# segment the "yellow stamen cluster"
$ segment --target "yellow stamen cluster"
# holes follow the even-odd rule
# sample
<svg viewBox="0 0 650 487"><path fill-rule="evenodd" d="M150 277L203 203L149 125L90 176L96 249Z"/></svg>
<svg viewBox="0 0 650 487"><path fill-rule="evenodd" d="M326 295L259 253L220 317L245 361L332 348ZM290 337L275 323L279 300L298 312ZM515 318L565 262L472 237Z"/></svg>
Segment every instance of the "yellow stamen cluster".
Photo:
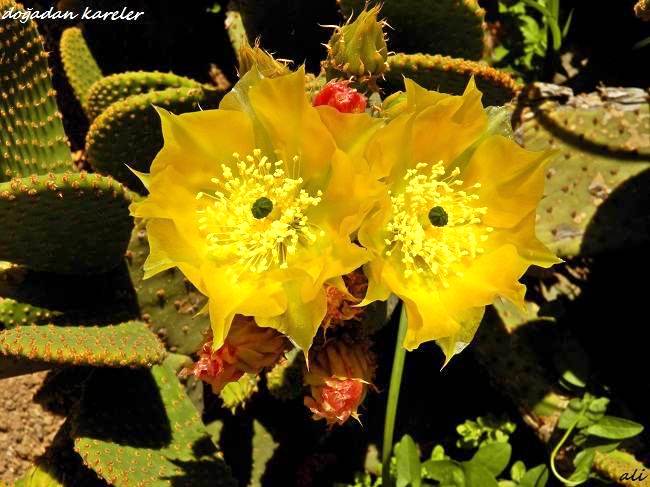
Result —
<svg viewBox="0 0 650 487"><path fill-rule="evenodd" d="M293 157L290 170L282 159L273 163L256 148L252 154L242 158L238 153L233 154L235 161L234 167L222 163L222 176L211 180L218 189L211 194L199 192L196 199L207 203L197 210L199 228L207 240L210 256L220 261L233 260L247 271L261 273L275 266L288 268L287 259L297 251L301 245L310 245L322 232L309 222L306 213L309 208L318 206L323 192L319 191L312 197L302 186L304 181L300 176L299 157ZM272 203L272 211L262 218L256 218L251 208L259 198L268 198Z"/></svg>
<svg viewBox="0 0 650 487"><path fill-rule="evenodd" d="M487 208L477 206L478 195L471 191L480 187L479 183L462 190L463 181L457 178L461 171L456 167L446 178L443 161L431 165L419 162L414 169L408 169L404 177L405 187L399 194L391 193L392 217L386 227L387 235L385 239L386 248L385 253L389 256L398 252L404 267L404 274L407 278L417 274L428 274L437 278L444 287L448 287L447 278L451 275L462 275L458 264L468 259L472 259L485 251L481 246L493 229L482 225L482 217L487 212ZM448 214L448 220L445 226L434 226L429 219L429 211L435 207L441 207Z"/></svg>

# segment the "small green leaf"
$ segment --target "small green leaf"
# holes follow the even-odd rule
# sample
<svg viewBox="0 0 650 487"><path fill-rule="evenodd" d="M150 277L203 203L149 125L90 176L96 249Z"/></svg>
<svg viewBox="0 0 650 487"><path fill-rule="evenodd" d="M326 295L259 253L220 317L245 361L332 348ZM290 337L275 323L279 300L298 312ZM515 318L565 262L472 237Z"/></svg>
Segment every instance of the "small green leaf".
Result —
<svg viewBox="0 0 650 487"><path fill-rule="evenodd" d="M510 470L510 475L512 480L519 482L523 477L526 473L526 468L524 462L518 459L512 466Z"/></svg>
<svg viewBox="0 0 650 487"><path fill-rule="evenodd" d="M497 481L493 473L481 464L477 462L470 461L468 462L463 462L463 470L465 475L466 487L498 487Z"/></svg>
<svg viewBox="0 0 650 487"><path fill-rule="evenodd" d="M547 483L549 474L546 465L542 464L527 471L519 483L519 487L544 487Z"/></svg>
<svg viewBox="0 0 650 487"><path fill-rule="evenodd" d="M425 478L432 480L438 481L441 485L450 486L465 487L465 476L462 468L455 462L451 460L429 460L422 465Z"/></svg>
<svg viewBox="0 0 650 487"><path fill-rule="evenodd" d="M572 475L568 479L575 482L585 482L589 477L595 456L595 450L591 448L578 452L574 460L574 464L576 468Z"/></svg>
<svg viewBox="0 0 650 487"><path fill-rule="evenodd" d="M395 446L395 451L397 472L396 487L420 487L421 483L421 472L422 472L418 449L412 438L408 435L404 435L400 441Z"/></svg>
<svg viewBox="0 0 650 487"><path fill-rule="evenodd" d="M588 427L586 431L587 434L604 438L616 440L620 440L633 437L642 432L644 428L641 424L626 419L610 416L605 416L595 424Z"/></svg>
<svg viewBox="0 0 650 487"><path fill-rule="evenodd" d="M490 443L482 446L476 453L470 462L473 463L478 463L489 470L493 474L497 476L504 470L509 463L512 451L511 445L507 443Z"/></svg>

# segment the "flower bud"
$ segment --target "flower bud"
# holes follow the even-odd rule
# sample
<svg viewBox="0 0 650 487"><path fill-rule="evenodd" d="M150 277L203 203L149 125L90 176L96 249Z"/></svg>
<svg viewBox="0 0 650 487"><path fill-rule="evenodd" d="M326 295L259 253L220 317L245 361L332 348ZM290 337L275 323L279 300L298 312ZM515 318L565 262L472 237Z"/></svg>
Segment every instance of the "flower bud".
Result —
<svg viewBox="0 0 650 487"><path fill-rule="evenodd" d="M348 21L344 26L337 27L328 44L328 58L327 62L328 67L335 69L348 76L362 77L367 75L374 76L384 73L387 69L387 46L383 29L385 22L377 19L380 7L376 6L368 10L363 10L353 22Z"/></svg>
<svg viewBox="0 0 650 487"><path fill-rule="evenodd" d="M381 106L381 116L386 118L391 119L395 118L406 110L407 106L407 97L405 92L398 91L385 98Z"/></svg>
<svg viewBox="0 0 650 487"><path fill-rule="evenodd" d="M239 76L241 77L255 66L262 76L271 78L291 73L286 64L274 58L270 53L259 47L259 41L258 39L252 47L245 38L238 52L239 72Z"/></svg>
<svg viewBox="0 0 650 487"><path fill-rule="evenodd" d="M199 353L199 359L193 366L185 369L180 373L184 376L193 375L211 385L213 392L219 393L227 383L238 381L244 373L259 374L263 369L272 367L282 358L285 351L289 346L289 342L282 334L271 328L258 327L252 318L237 315L234 319L228 334L222 347L217 350L212 350L212 341L206 342Z"/></svg>
<svg viewBox="0 0 650 487"><path fill-rule="evenodd" d="M305 382L310 388L310 396L304 397L304 404L312 411L314 420L325 419L328 425L343 424L351 416L359 421L357 409L364 399L373 378L375 369L374 359L371 354L367 343L346 343L341 340L333 341L326 344L323 349L310 351L310 368L305 375Z"/></svg>
<svg viewBox="0 0 650 487"><path fill-rule="evenodd" d="M326 105L331 106L340 112L345 113L360 113L365 111L367 102L366 97L355 89L350 87L348 81L330 81L318 92L314 98L313 105L315 106Z"/></svg>

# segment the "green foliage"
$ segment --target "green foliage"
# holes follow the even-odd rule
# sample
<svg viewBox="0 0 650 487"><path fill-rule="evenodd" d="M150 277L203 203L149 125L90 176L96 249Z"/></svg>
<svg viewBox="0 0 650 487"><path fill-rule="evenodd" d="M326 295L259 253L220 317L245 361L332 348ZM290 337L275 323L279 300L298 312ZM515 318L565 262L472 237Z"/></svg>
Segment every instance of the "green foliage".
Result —
<svg viewBox="0 0 650 487"><path fill-rule="evenodd" d="M414 487L438 485L446 487L544 487L548 479L548 470L545 465L539 465L528 470L522 461L514 462L509 471L510 479L499 479L504 473L511 462L512 448L506 435L504 441L484 442L469 449L477 450L469 460L456 460L447 455L442 445L435 445L429 458L423 461L416 443L409 435L404 435L394 448L394 455L391 459L391 479L396 487ZM345 487L377 487L383 485L380 478L375 479L373 473L368 472L355 476L355 483ZM469 423L467 421L458 427L464 432L464 427Z"/></svg>
<svg viewBox="0 0 650 487"><path fill-rule="evenodd" d="M86 112L88 112L87 104L90 88L94 83L102 78L102 73L89 48L85 40L81 29L74 27L65 30L62 34L60 44L61 57L65 73L76 97Z"/></svg>
<svg viewBox="0 0 650 487"><path fill-rule="evenodd" d="M98 79L89 89L87 95L86 109L89 119L93 120L112 104L134 95L138 95L154 91L159 91L171 88L201 88L200 83L188 78L170 73L137 71L115 74Z"/></svg>
<svg viewBox="0 0 650 487"><path fill-rule="evenodd" d="M211 326L208 314L197 314L207 305L207 299L176 269L166 270L148 279L143 279L144 274L143 265L150 252L145 223L141 221L135 225L127 251L127 263L142 318L165 343L167 348L172 352L189 355L197 351L206 339L206 334Z"/></svg>
<svg viewBox="0 0 650 487"><path fill-rule="evenodd" d="M539 79L547 56L557 56L571 24L572 12L565 19L563 27L560 26L559 13L559 0L500 0L499 5L499 19L508 35L503 38L492 54L492 62L496 66L512 70L527 80Z"/></svg>
<svg viewBox="0 0 650 487"><path fill-rule="evenodd" d="M508 74L481 63L437 55L413 54L400 54L388 56L389 71L386 73L383 85L389 94L403 89L403 77L411 78L419 84L427 88L458 95L463 93L469 80L473 76L479 89L483 92L483 105L502 105L511 100L516 94L519 88L515 81Z"/></svg>
<svg viewBox="0 0 650 487"><path fill-rule="evenodd" d="M122 185L108 177L83 173L66 173L17 179L0 184L0 220L3 224L3 230L0 234L0 259L26 265L33 269L68 274L83 274L108 271L121 263L125 251L132 225L128 209L132 196Z"/></svg>
<svg viewBox="0 0 650 487"><path fill-rule="evenodd" d="M216 449L194 406L171 368L164 364L155 366L149 371L132 371L121 369L113 371L99 369L94 371L84 391L78 411L72 420L72 434L75 450L87 465L115 487L186 485L218 487L235 486L235 482Z"/></svg>
<svg viewBox="0 0 650 487"><path fill-rule="evenodd" d="M562 257L600 254L641 245L648 242L647 221L648 193L643 189L647 184L650 166L650 110L646 95L641 90L605 88L596 93L573 96L571 89L537 83L530 90L528 99L522 99L517 110L516 133L528 150L554 150L555 154L548 165L544 196L538 208L537 235L554 251ZM612 222L617 222L617 231L612 231Z"/></svg>
<svg viewBox="0 0 650 487"><path fill-rule="evenodd" d="M481 58L484 50L483 11L475 0L406 0L387 0L382 3L382 15L386 17L388 23L393 29L390 35L392 48L413 54L419 52L452 56L467 59L477 60ZM365 0L337 0L345 17L361 12L366 4ZM381 3L372 1L370 5Z"/></svg>
<svg viewBox="0 0 650 487"><path fill-rule="evenodd" d="M462 448L474 449L487 444L494 443L507 443L511 434L515 431L516 425L510 421L504 420L499 420L491 416L479 417L474 420L467 420L456 428L457 433L462 437L457 441L456 446Z"/></svg>
<svg viewBox="0 0 650 487"><path fill-rule="evenodd" d="M587 393L580 399L576 398L570 401L566 409L560 417L558 428L566 431L563 437L555 447L551 456L551 465L553 473L559 480L565 481L563 477L556 472L554 464L556 454L569 438L572 432L576 432L570 441L579 449L573 460L575 470L569 478L571 485L578 485L585 482L593 476L592 470L597 454L610 453L617 449L621 441L635 437L643 431L643 426L635 422L622 418L605 415L610 399L603 397L598 398Z"/></svg>
<svg viewBox="0 0 650 487"><path fill-rule="evenodd" d="M57 326L53 325L31 326L19 326L8 330L0 331L0 376L14 375L15 367L33 364L40 367L47 368L57 365L86 365L106 367L148 367L163 360L165 351L162 345L142 322L132 321L117 325L101 326Z"/></svg>
<svg viewBox="0 0 650 487"><path fill-rule="evenodd" d="M88 161L96 171L108 174L132 188L143 192L142 183L134 176L129 167L142 172L148 172L151 163L163 144L160 120L153 106L166 109L177 114L216 107L223 93L214 87L202 86L171 88L131 96L112 104L93 121L86 138L86 146Z"/></svg>
<svg viewBox="0 0 650 487"><path fill-rule="evenodd" d="M43 42L33 21L23 23L19 20L4 19L0 25L0 83L2 87L0 94L0 182L33 174L45 174L51 171L72 169L72 159L56 102L47 61L47 54L43 48ZM6 10L13 8L18 11L17 5L12 1L0 3L0 19Z"/></svg>

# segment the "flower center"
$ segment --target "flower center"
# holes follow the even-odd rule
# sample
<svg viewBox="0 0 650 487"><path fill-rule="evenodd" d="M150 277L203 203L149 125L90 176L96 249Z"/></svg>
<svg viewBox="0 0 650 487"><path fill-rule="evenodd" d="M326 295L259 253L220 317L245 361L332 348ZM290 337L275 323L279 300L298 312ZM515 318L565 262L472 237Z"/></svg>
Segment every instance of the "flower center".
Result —
<svg viewBox="0 0 650 487"><path fill-rule="evenodd" d="M481 246L493 229L482 225L482 218L488 208L476 206L479 196L472 191L480 187L479 183L461 191L463 181L457 178L461 171L457 167L445 177L445 169L442 161L432 165L420 163L413 169L408 169L404 177L405 189L399 194L391 193L392 217L386 227L387 235L385 239L386 255L398 255L404 267L404 274L407 278L417 274L426 274L438 278L444 287L448 286L447 279L452 275L462 275L459 264L468 259L472 259L485 251Z"/></svg>
<svg viewBox="0 0 650 487"><path fill-rule="evenodd" d="M199 192L196 197L206 203L197 210L199 229L206 238L209 253L212 258L219 260L235 259L244 269L259 273L274 267L288 268L287 259L298 251L299 247L313 243L322 232L309 222L305 212L321 203L322 191L311 196L303 187L303 180L299 175L299 160L297 156L292 159L290 168L282 159L273 163L256 148L252 154L243 158L238 154L234 153L236 173L229 166L222 164L221 176L212 178L211 182L217 187L212 194Z"/></svg>

